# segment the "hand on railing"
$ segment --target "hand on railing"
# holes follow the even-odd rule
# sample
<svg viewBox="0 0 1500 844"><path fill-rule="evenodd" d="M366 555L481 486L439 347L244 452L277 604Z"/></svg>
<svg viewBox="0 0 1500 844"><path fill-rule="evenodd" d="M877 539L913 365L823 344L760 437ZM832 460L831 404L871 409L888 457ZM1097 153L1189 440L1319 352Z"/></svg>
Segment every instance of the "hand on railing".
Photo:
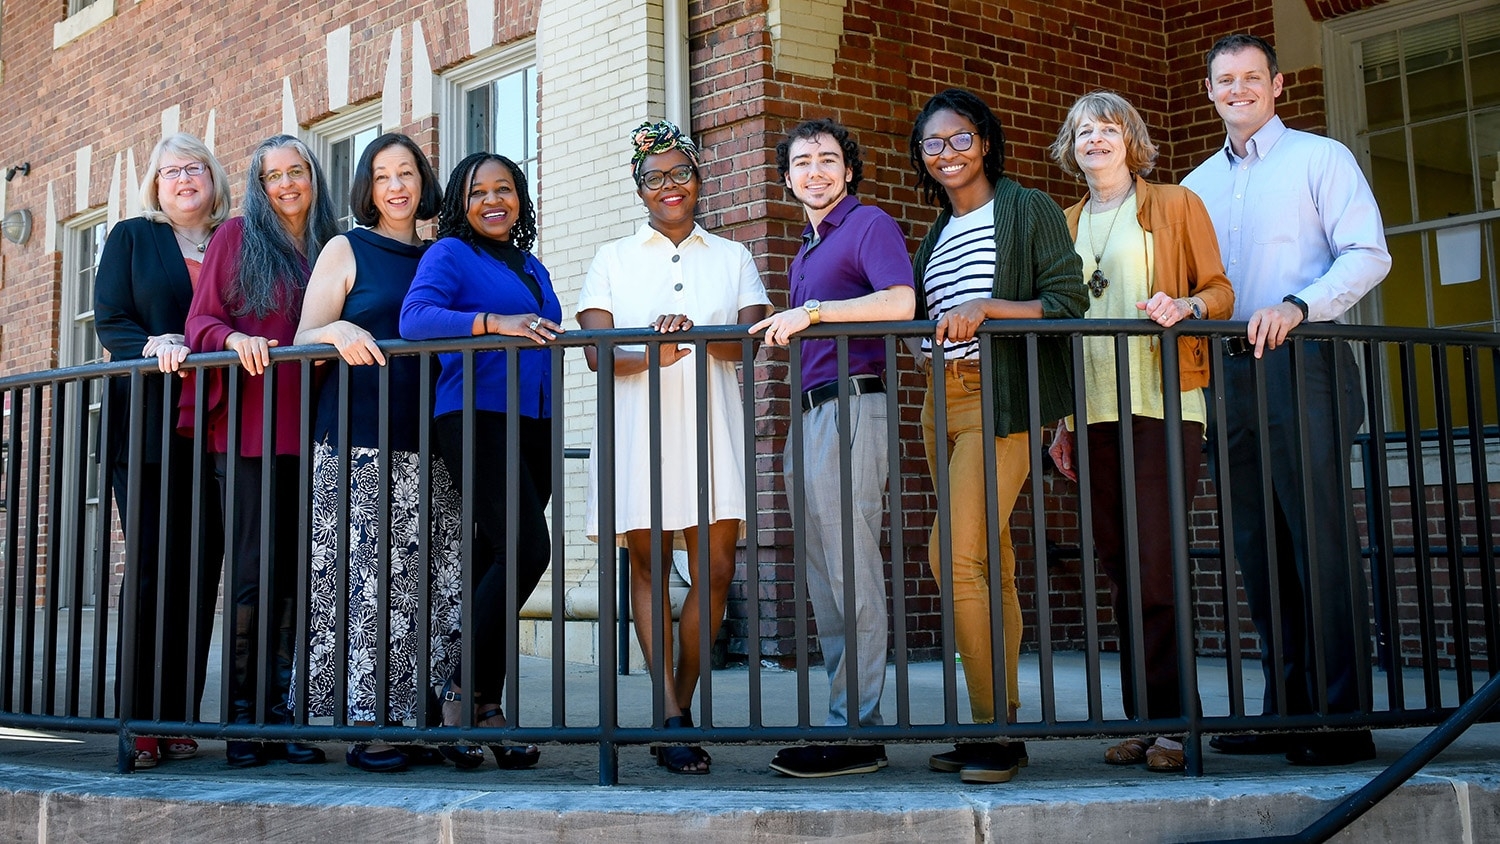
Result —
<svg viewBox="0 0 1500 844"><path fill-rule="evenodd" d="M386 358L373 337L368 331L353 323L346 320L337 320L324 327L320 333L319 342L326 342L335 346L344 360L351 365L386 364Z"/></svg>
<svg viewBox="0 0 1500 844"><path fill-rule="evenodd" d="M181 364L190 353L190 349L186 346L184 334L164 334L149 336L142 352L143 357L156 357L158 361L158 368L163 373L177 372Z"/></svg>
<svg viewBox="0 0 1500 844"><path fill-rule="evenodd" d="M1254 357L1260 358L1264 350L1274 350L1284 342L1289 332L1304 321L1303 310L1293 303L1284 301L1275 305L1257 310L1250 318L1247 328L1247 339L1254 347Z"/></svg>
<svg viewBox="0 0 1500 844"><path fill-rule="evenodd" d="M253 336L240 332L234 332L225 341L226 350L234 351L239 356L241 364L248 374L255 376L262 375L270 362L269 349L279 345L279 341L257 336Z"/></svg>
<svg viewBox="0 0 1500 844"><path fill-rule="evenodd" d="M525 337L531 339L538 344L544 344L550 340L556 339L557 334L563 333L565 329L549 319L532 313L514 315L487 313L484 317L483 329L485 334L498 334Z"/></svg>
<svg viewBox="0 0 1500 844"><path fill-rule="evenodd" d="M1187 298L1176 299L1164 292L1159 291L1148 300L1136 303L1137 308L1146 312L1149 318L1163 327L1169 327L1189 316L1193 310Z"/></svg>
<svg viewBox="0 0 1500 844"><path fill-rule="evenodd" d="M1065 423L1059 422L1056 428L1053 440L1048 449L1048 453L1059 472L1065 477L1072 481L1077 482L1077 473L1074 466L1075 438L1073 431L1068 430Z"/></svg>

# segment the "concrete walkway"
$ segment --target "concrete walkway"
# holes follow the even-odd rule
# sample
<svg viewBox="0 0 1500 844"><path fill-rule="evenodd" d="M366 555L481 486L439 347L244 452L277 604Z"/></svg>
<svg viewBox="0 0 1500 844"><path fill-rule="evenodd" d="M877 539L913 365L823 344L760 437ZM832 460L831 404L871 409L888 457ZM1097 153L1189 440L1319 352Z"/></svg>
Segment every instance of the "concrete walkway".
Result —
<svg viewBox="0 0 1500 844"><path fill-rule="evenodd" d="M207 741L198 757L130 775L114 774L115 736L0 729L0 841L443 841L592 841L660 843L664 836L683 833L702 841L1164 842L1289 834L1299 830L1382 770L1427 733L1421 729L1378 731L1377 761L1327 771L1293 768L1278 758L1207 755L1203 778L1148 774L1144 769L1105 766L1101 755L1112 739L1029 742L1031 765L1005 786L970 786L926 768L926 756L945 745L888 745L890 767L871 775L805 780L784 778L767 769L773 747L713 746L713 773L706 777L674 776L657 767L643 746L621 749L619 787L600 787L597 745L548 745L536 770L509 773L487 766L465 773L444 764L385 775L363 774L342 764L343 745L327 744L329 764L295 767L282 762L241 772L224 766L222 743ZM1500 842L1500 726L1483 724L1336 840L1421 842ZM750 671L738 668L713 672L714 720L723 725L748 724ZM941 722L944 679L940 663L911 665L909 684L913 723ZM550 661L523 657L521 725L550 725ZM596 724L599 675L592 666L571 664L565 668L567 723ZM1060 653L1055 668L1058 718L1068 720L1087 715L1083 656ZM763 670L761 699L767 723L796 724L797 692L794 672ZM651 686L644 673L616 678L623 726L645 726L651 722ZM1204 659L1200 667L1205 712L1228 712L1224 662ZM1027 656L1022 667L1023 721L1038 717L1041 685L1035 656ZM1116 663L1105 657L1102 697L1107 717L1120 718ZM816 668L809 689L815 712L828 687ZM896 711L893 667L884 704L888 721ZM209 678L210 698L216 696L217 674ZM1246 665L1245 676L1259 678L1258 667Z"/></svg>

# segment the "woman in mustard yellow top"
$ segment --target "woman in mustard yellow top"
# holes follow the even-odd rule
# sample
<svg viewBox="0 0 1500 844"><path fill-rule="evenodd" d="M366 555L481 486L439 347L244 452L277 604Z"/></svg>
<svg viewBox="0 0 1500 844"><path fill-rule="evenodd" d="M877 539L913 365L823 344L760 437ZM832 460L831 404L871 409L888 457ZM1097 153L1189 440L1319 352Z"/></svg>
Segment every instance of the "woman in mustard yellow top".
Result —
<svg viewBox="0 0 1500 844"><path fill-rule="evenodd" d="M1125 713L1131 718L1168 719L1181 714L1169 515L1164 391L1159 338L1147 335L1129 338L1129 384L1117 386L1115 338L1106 336L1085 338L1086 434L1088 438L1095 547L1100 565L1110 579L1112 603L1120 639L1120 661ZM1051 148L1052 156L1069 174L1087 181L1089 194L1065 212L1092 299L1087 318L1150 319L1165 328L1185 319L1228 319L1234 295L1223 270L1214 229L1202 201L1185 188L1145 182L1158 154L1139 112L1118 94L1100 91L1083 96L1072 107ZM1180 397L1182 413L1182 444L1187 490L1193 490L1198 478L1206 411L1201 388L1209 382L1205 340L1199 336L1180 339ZM1180 772L1185 767L1180 739L1154 736L1128 739L1105 751L1110 764L1146 763L1151 772ZM1130 601L1124 502L1134 498L1134 535L1139 561L1140 604ZM1061 423L1050 452L1061 472L1073 479L1074 432ZM1127 437L1134 448L1133 486L1129 487L1121 449ZM1145 661L1138 675L1132 656L1137 618ZM1138 686L1145 686L1146 712L1138 712L1135 699ZM1120 398L1128 390L1130 419L1120 419Z"/></svg>

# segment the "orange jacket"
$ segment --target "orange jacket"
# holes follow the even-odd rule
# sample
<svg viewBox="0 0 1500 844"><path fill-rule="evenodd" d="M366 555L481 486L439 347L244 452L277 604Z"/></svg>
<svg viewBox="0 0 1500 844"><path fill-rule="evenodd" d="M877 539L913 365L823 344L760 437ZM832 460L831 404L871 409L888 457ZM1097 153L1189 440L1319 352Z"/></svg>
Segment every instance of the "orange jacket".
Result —
<svg viewBox="0 0 1500 844"><path fill-rule="evenodd" d="M1153 236L1154 266L1151 276L1153 292L1162 291L1174 298L1197 296L1203 301L1208 319L1228 319L1233 312L1234 295L1230 282L1224 272L1214 227L1203 202L1189 190L1180 186L1152 184L1137 176L1135 182L1138 207L1137 220L1141 227ZM1179 341L1181 387L1184 391L1206 386L1209 379L1207 338L1199 336L1182 336ZM1087 196L1065 211L1070 233L1076 242L1079 221L1087 200Z"/></svg>

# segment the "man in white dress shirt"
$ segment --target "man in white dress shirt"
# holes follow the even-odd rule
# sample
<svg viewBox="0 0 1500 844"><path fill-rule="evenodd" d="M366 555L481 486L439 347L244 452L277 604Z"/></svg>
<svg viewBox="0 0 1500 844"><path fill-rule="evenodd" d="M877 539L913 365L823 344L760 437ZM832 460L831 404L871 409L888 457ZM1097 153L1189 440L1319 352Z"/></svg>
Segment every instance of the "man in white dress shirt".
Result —
<svg viewBox="0 0 1500 844"><path fill-rule="evenodd" d="M1228 491L1233 515L1234 545L1253 620L1261 640L1266 681L1264 713L1281 711L1278 690L1285 690L1285 715L1351 713L1360 710L1360 676L1369 666L1364 652L1366 605L1346 472L1352 436L1363 422L1364 409L1352 351L1344 341L1308 341L1295 362L1287 333L1304 321L1337 321L1386 275L1391 262L1376 201L1350 150L1332 139L1286 128L1274 110L1283 86L1273 47L1258 37L1234 34L1218 41L1208 53L1207 93L1226 127L1227 143L1182 182L1204 200L1216 229L1227 273L1235 292L1234 320L1249 320L1246 338L1230 338L1224 369L1213 376L1223 385L1227 408L1228 465L1218 467L1219 489ZM1375 757L1370 731L1283 736L1220 736L1210 746L1227 753L1283 752L1294 765L1340 765ZM1263 510L1255 360L1260 359L1267 403L1271 509ZM1279 640L1282 671L1277 681L1274 649ZM1273 628L1273 603L1280 605L1279 631Z"/></svg>

